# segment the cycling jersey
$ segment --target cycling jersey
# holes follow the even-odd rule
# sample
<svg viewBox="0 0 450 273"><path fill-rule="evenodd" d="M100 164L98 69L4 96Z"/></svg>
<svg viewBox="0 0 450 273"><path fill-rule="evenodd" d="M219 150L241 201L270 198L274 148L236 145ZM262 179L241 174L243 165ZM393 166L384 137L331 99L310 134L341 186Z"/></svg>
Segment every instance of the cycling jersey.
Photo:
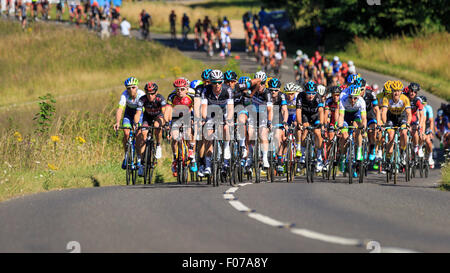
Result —
<svg viewBox="0 0 450 273"><path fill-rule="evenodd" d="M436 131L443 133L441 134L445 134L449 132L450 132L449 127L448 129L449 118L447 116L443 116L442 121L438 116L435 120Z"/></svg>
<svg viewBox="0 0 450 273"><path fill-rule="evenodd" d="M268 89L267 88L262 92L257 91L254 95L252 99L252 104L255 105L257 113L258 111L259 113L259 106L261 105L265 105L269 107L273 106L272 97L272 96Z"/></svg>
<svg viewBox="0 0 450 273"><path fill-rule="evenodd" d="M137 98L133 99L126 90L122 93L119 103L119 108L124 109L124 110L129 108L135 110L138 106L138 102L141 97L146 95L145 94L144 91L143 91L139 89L138 88L136 97Z"/></svg>
<svg viewBox="0 0 450 273"><path fill-rule="evenodd" d="M287 105L286 97L284 93L279 92L277 96L278 97L273 98L272 96L273 104L279 106L279 111L281 114L281 109L283 105Z"/></svg>
<svg viewBox="0 0 450 273"><path fill-rule="evenodd" d="M143 96L139 99L137 109L141 111L145 108L144 113L149 116L157 116L162 114L162 108L166 106L167 105L167 101L165 99L161 94L157 94L154 100L150 101L147 96Z"/></svg>
<svg viewBox="0 0 450 273"><path fill-rule="evenodd" d="M378 100L377 98L372 91L366 89L365 93L363 98L366 104L367 120L367 125L369 125L373 123L377 123L376 115L374 109L375 106L378 106Z"/></svg>
<svg viewBox="0 0 450 273"><path fill-rule="evenodd" d="M351 95L344 94L340 99L339 105L340 113L343 114L347 112L353 113L358 112L361 114L365 114L366 112L366 104L363 98L359 96L357 100L352 106L352 102Z"/></svg>
<svg viewBox="0 0 450 273"><path fill-rule="evenodd" d="M298 93L297 95L296 93L293 99L294 100L288 100L286 95L286 101L288 112L288 122L287 120L288 125L291 125L294 121L295 123L296 117L296 102Z"/></svg>
<svg viewBox="0 0 450 273"><path fill-rule="evenodd" d="M302 111L302 123L318 124L320 123L319 116L319 108L323 108L324 106L318 94L316 94L312 100L308 100L306 96L307 96L305 92L301 93L297 95L296 105L296 109L301 109Z"/></svg>
<svg viewBox="0 0 450 273"><path fill-rule="evenodd" d="M329 110L331 112L329 112L330 124L333 125L336 123L335 116L334 114L337 109L339 109L339 100L338 102L334 102L333 98L328 98L325 104L325 110Z"/></svg>
<svg viewBox="0 0 450 273"><path fill-rule="evenodd" d="M398 102L394 102L392 98L392 94L384 97L382 106L388 108L388 112L394 115L401 115L407 109L411 108L410 101L408 97L407 97L403 94L401 94L399 99Z"/></svg>
<svg viewBox="0 0 450 273"><path fill-rule="evenodd" d="M429 105L425 105L424 108L424 115L426 119L426 129L430 128L431 122L430 123L430 118L432 119L434 118L433 111L432 107Z"/></svg>
<svg viewBox="0 0 450 273"><path fill-rule="evenodd" d="M412 123L416 123L418 120L418 111L423 111L424 107L420 98L416 96L414 99L410 100L412 117L411 121Z"/></svg>
<svg viewBox="0 0 450 273"><path fill-rule="evenodd" d="M232 104L234 104L233 96L233 92L231 88L227 85L223 84L221 90L221 91L218 96L214 94L212 85L209 85L204 88L204 92L201 94L202 102L202 106L203 104L212 105L217 105L221 107L223 110L227 105Z"/></svg>
<svg viewBox="0 0 450 273"><path fill-rule="evenodd" d="M179 96L178 97L176 93L172 92L168 97L167 102L167 104L173 106L182 105L186 106L191 110L193 106L193 97L191 94L187 94L185 97L181 98Z"/></svg>

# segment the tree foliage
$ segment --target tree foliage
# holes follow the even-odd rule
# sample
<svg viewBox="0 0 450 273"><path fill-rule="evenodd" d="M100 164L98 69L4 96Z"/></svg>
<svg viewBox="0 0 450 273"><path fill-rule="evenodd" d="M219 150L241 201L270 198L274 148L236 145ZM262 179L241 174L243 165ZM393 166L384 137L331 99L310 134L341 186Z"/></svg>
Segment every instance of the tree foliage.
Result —
<svg viewBox="0 0 450 273"><path fill-rule="evenodd" d="M449 16L450 12L447 0L424 0L420 1L406 0L291 0L282 0L276 1L266 0L262 0L263 4L270 8L282 8L286 10L294 21L301 21L307 25L315 25L319 24L325 27L330 31L337 31L359 36L372 36L383 37L400 33L410 34L420 31L431 32L438 31L449 30Z"/></svg>

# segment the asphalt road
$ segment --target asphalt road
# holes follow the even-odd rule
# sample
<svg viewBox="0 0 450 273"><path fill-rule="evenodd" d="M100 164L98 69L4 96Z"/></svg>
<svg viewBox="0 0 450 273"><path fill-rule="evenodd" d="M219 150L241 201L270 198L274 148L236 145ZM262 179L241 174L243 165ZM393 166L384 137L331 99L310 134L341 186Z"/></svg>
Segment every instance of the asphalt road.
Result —
<svg viewBox="0 0 450 273"><path fill-rule="evenodd" d="M225 185L215 188L198 183L183 186L170 183L145 186L122 186L55 191L18 198L0 204L0 252L68 252L73 241L79 243L81 252L297 252L369 252L372 246L381 246L375 250L386 252L450 252L450 219L448 211L450 195L435 188L441 178L439 170L432 170L428 179L415 179L407 183L401 174L398 185L386 184L383 177L371 173L364 184L348 184L346 178L341 177L334 183L318 178L314 184L307 184L303 177L297 177L294 183L286 183L280 179L275 183L245 184L235 187ZM208 58L204 52L184 51L187 55L206 62L217 63L224 62L219 57ZM369 83L375 82L379 85L389 77L364 70L360 70ZM289 59L283 71L282 81L294 79ZM243 70L254 72L256 67L252 60L242 57ZM429 95L429 101L435 109L441 102Z"/></svg>

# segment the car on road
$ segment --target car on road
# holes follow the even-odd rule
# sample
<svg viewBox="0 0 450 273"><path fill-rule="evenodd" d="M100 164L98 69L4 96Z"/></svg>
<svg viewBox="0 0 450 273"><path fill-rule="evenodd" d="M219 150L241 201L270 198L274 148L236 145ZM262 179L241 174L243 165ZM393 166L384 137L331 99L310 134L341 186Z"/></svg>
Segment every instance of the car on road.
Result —
<svg viewBox="0 0 450 273"><path fill-rule="evenodd" d="M269 27L272 23L278 31L283 31L283 32L291 30L292 26L292 24L286 11L284 10L279 10L275 11L269 12L264 16L263 22L262 20L261 25Z"/></svg>

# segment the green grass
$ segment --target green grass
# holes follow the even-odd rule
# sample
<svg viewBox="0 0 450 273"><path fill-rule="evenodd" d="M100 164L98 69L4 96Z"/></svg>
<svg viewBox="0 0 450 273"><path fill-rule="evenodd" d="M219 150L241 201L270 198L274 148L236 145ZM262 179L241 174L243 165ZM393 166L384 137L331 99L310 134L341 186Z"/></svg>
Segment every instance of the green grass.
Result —
<svg viewBox="0 0 450 273"><path fill-rule="evenodd" d="M446 191L450 191L450 164L446 164L446 165L442 167L441 171L442 175L442 182L439 188L441 190Z"/></svg>

